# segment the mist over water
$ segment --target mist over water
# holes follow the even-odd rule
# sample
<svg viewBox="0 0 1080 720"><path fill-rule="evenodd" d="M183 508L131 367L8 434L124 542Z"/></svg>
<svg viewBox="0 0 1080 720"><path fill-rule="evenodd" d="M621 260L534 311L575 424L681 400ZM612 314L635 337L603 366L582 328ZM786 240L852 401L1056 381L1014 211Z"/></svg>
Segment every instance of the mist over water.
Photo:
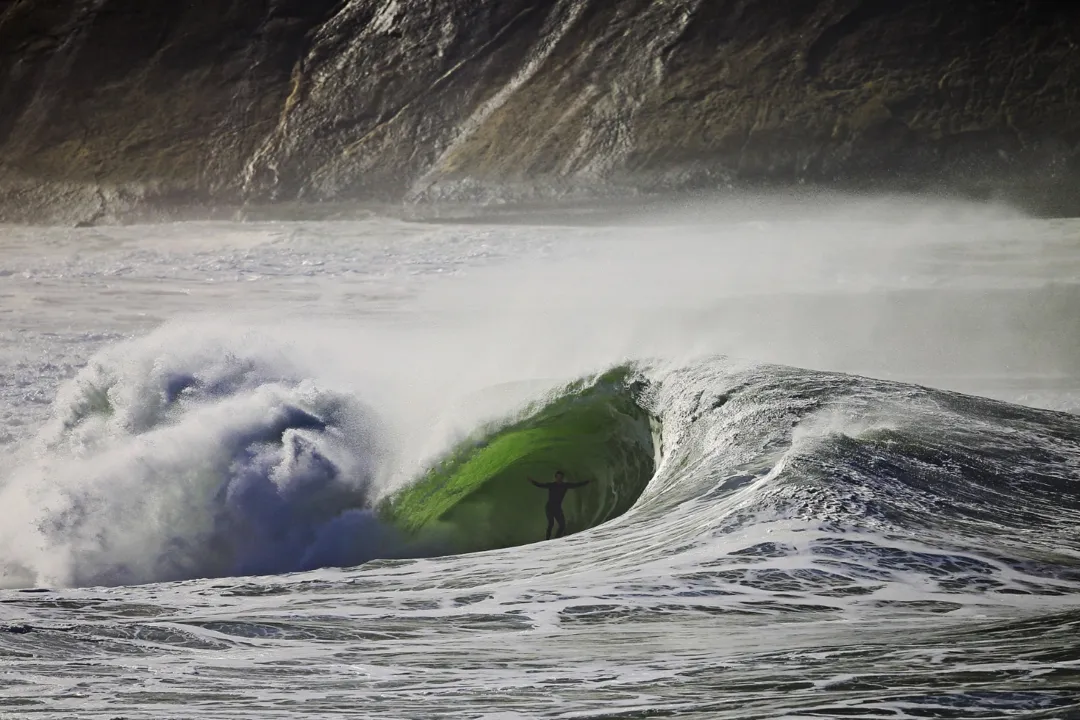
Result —
<svg viewBox="0 0 1080 720"><path fill-rule="evenodd" d="M901 199L848 200L830 197L798 203L768 198L627 214L611 224L590 228L544 227L558 249L542 259L483 268L458 281L436 285L417 304L436 327L470 334L465 349L483 345L483 356L511 354L492 364L513 369L580 358L583 366L617 357L682 357L718 353L736 358L927 381L937 386L969 385L973 378L1025 375L1076 376L1078 340L1072 313L1076 305L1075 281L1080 277L1074 242L1076 231L1067 221L1031 222L1006 208Z"/></svg>

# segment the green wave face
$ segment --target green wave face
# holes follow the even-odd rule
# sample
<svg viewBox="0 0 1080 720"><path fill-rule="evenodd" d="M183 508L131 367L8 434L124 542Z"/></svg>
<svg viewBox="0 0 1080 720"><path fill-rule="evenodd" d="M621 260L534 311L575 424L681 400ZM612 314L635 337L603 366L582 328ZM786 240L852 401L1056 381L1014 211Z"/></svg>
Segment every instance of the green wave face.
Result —
<svg viewBox="0 0 1080 720"><path fill-rule="evenodd" d="M633 505L654 473L654 452L650 416L633 401L640 386L630 382L630 371L621 367L595 379L571 384L547 402L529 407L522 418L500 427L490 427L461 444L417 483L400 492L381 507L382 518L413 537L416 542L451 552L467 552L528 544L545 538L547 492L528 483L528 477L550 483L556 470L564 470L569 482L590 481L585 487L569 490L563 504L568 534L596 526L625 512Z"/></svg>

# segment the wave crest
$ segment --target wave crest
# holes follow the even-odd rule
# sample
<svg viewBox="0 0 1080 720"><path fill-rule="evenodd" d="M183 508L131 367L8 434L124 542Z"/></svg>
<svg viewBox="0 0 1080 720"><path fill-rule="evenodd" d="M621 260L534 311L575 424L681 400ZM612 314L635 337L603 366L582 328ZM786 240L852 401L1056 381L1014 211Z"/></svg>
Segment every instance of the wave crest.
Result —
<svg viewBox="0 0 1080 720"><path fill-rule="evenodd" d="M0 490L5 513L3 545L9 549L2 568L2 584L114 585L195 577L289 572L330 564L351 566L372 558L388 539L368 507L373 479L383 448L380 426L373 413L352 395L320 386L263 344L225 340L193 331L181 337L160 333L106 350L66 386L54 404L54 420L44 428L30 454Z"/></svg>

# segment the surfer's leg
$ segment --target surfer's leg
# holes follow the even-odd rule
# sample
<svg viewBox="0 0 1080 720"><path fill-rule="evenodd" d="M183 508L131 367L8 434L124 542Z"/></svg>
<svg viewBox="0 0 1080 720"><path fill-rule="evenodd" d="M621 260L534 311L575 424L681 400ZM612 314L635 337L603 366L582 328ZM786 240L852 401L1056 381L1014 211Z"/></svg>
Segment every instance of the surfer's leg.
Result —
<svg viewBox="0 0 1080 720"><path fill-rule="evenodd" d="M552 508L546 506L547 526L546 535L546 539L550 540L554 521L555 519L555 514Z"/></svg>
<svg viewBox="0 0 1080 720"><path fill-rule="evenodd" d="M558 528L556 533L556 537L560 537L564 534L565 528L565 519L561 507L555 510L554 518L558 524Z"/></svg>

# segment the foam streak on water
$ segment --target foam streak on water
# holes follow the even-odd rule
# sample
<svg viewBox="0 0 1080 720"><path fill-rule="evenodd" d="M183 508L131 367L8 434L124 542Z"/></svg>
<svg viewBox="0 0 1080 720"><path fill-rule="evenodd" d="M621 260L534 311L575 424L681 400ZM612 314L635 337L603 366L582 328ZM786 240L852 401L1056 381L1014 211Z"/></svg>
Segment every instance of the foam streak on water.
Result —
<svg viewBox="0 0 1080 720"><path fill-rule="evenodd" d="M935 205L911 199L790 205L751 203L686 208L644 217L552 223L425 225L393 222L218 224L84 230L0 229L0 441L8 458L0 480L0 717L449 717L474 718L1071 717L1080 711L1080 540L1080 338L1074 325L1080 266L1077 222L1028 220L995 208ZM532 418L570 407L566 428L585 418L572 391L613 367L653 426L656 473L629 513L555 542L438 558L392 525L380 506L476 431L530 430ZM543 532L542 501L536 500L537 539Z"/></svg>

